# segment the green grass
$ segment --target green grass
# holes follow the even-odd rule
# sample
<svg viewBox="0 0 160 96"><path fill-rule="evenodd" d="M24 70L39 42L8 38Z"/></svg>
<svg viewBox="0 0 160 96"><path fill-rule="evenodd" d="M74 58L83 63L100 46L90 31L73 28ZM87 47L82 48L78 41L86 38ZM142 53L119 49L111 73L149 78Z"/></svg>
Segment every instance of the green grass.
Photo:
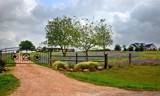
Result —
<svg viewBox="0 0 160 96"><path fill-rule="evenodd" d="M111 86L125 89L136 90L160 90L160 66L158 65L138 65L126 66L123 65L119 66L114 66L111 69L97 72L77 73L79 72L69 72L63 73L70 77L72 77L78 80L82 80L81 81L93 83L99 85L107 86Z"/></svg>
<svg viewBox="0 0 160 96"><path fill-rule="evenodd" d="M0 96L6 96L10 94L18 87L20 83L18 79L12 75L10 74L2 74L4 75L0 75Z"/></svg>
<svg viewBox="0 0 160 96"><path fill-rule="evenodd" d="M9 55L8 54L7 58L6 62L7 60L6 65L8 67L12 67L16 66L16 64L14 60L15 59L10 58L13 56Z"/></svg>

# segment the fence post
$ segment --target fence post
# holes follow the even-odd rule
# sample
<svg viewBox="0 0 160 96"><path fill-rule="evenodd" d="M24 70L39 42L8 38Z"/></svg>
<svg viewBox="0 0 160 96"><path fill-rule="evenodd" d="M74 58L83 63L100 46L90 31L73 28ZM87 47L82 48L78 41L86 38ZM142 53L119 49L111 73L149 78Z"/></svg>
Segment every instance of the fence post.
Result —
<svg viewBox="0 0 160 96"><path fill-rule="evenodd" d="M76 65L78 62L78 53L76 53Z"/></svg>
<svg viewBox="0 0 160 96"><path fill-rule="evenodd" d="M52 51L50 49L49 54L49 60L51 61L49 61L51 68L52 66Z"/></svg>
<svg viewBox="0 0 160 96"><path fill-rule="evenodd" d="M105 64L104 68L107 69L108 67L108 54L105 54Z"/></svg>
<svg viewBox="0 0 160 96"><path fill-rule="evenodd" d="M131 53L129 53L129 64L131 64Z"/></svg>

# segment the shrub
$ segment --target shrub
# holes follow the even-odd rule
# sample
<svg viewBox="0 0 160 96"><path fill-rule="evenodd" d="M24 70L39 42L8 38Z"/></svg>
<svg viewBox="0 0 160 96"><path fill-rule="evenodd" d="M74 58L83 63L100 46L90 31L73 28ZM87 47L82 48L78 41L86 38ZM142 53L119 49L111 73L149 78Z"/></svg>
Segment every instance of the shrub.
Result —
<svg viewBox="0 0 160 96"><path fill-rule="evenodd" d="M0 67L0 73L3 73L1 72L6 71L5 68Z"/></svg>
<svg viewBox="0 0 160 96"><path fill-rule="evenodd" d="M3 67L1 68L5 68L6 64L6 62L5 61L0 59L0 68Z"/></svg>
<svg viewBox="0 0 160 96"><path fill-rule="evenodd" d="M98 66L98 63L96 62L87 62L89 63L89 67L88 65L90 71L96 71Z"/></svg>
<svg viewBox="0 0 160 96"><path fill-rule="evenodd" d="M134 48L131 46L128 48L128 51L133 51Z"/></svg>
<svg viewBox="0 0 160 96"><path fill-rule="evenodd" d="M52 68L57 70L61 68L66 69L68 68L68 64L65 62L60 61L56 61L52 64Z"/></svg>
<svg viewBox="0 0 160 96"><path fill-rule="evenodd" d="M96 71L98 66L98 63L97 62L93 62L89 61L90 62L84 62L78 63L78 64L74 66L74 70L78 71L86 69L89 69L91 71Z"/></svg>
<svg viewBox="0 0 160 96"><path fill-rule="evenodd" d="M121 51L121 46L118 44L116 44L114 50L117 51Z"/></svg>
<svg viewBox="0 0 160 96"><path fill-rule="evenodd" d="M140 50L140 51L144 51L144 49L141 45Z"/></svg>
<svg viewBox="0 0 160 96"><path fill-rule="evenodd" d="M83 62L79 63L74 66L74 70L79 71L81 69L88 69L88 62Z"/></svg>

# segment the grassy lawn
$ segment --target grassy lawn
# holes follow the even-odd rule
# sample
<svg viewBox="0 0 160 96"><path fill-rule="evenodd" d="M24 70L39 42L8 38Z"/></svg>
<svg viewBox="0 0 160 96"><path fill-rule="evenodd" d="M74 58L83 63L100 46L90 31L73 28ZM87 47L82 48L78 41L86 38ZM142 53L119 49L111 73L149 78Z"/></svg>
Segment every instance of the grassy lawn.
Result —
<svg viewBox="0 0 160 96"><path fill-rule="evenodd" d="M145 64L147 65L139 65L125 66L114 66L111 69L97 72L77 73L79 72L69 72L63 73L70 77L72 77L78 80L82 80L81 81L93 83L99 85L107 86L111 86L125 89L136 90L160 90L160 65L149 65Z"/></svg>
<svg viewBox="0 0 160 96"><path fill-rule="evenodd" d="M18 79L12 75L10 74L2 74L4 75L0 75L0 96L6 96L12 93L14 90L15 89L19 86L20 83Z"/></svg>
<svg viewBox="0 0 160 96"><path fill-rule="evenodd" d="M11 67L16 66L16 64L14 60L15 59L10 58L13 56L9 55L7 56L6 65L7 67Z"/></svg>
<svg viewBox="0 0 160 96"><path fill-rule="evenodd" d="M137 52L138 55L140 55L136 58L134 59L141 59L139 60L148 59L160 59L159 56L160 58L160 51L145 51L143 52Z"/></svg>

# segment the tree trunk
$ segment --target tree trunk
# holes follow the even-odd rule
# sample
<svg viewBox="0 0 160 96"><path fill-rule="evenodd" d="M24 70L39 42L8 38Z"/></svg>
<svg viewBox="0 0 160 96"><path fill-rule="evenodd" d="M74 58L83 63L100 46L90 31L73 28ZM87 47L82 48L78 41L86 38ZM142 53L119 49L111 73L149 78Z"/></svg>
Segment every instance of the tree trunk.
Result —
<svg viewBox="0 0 160 96"><path fill-rule="evenodd" d="M88 50L85 51L86 55L86 61L88 61Z"/></svg>
<svg viewBox="0 0 160 96"><path fill-rule="evenodd" d="M105 54L106 50L105 52L105 46L103 46L103 52L105 56L106 52Z"/></svg>
<svg viewBox="0 0 160 96"><path fill-rule="evenodd" d="M62 51L63 55L63 57L66 57L66 51Z"/></svg>

